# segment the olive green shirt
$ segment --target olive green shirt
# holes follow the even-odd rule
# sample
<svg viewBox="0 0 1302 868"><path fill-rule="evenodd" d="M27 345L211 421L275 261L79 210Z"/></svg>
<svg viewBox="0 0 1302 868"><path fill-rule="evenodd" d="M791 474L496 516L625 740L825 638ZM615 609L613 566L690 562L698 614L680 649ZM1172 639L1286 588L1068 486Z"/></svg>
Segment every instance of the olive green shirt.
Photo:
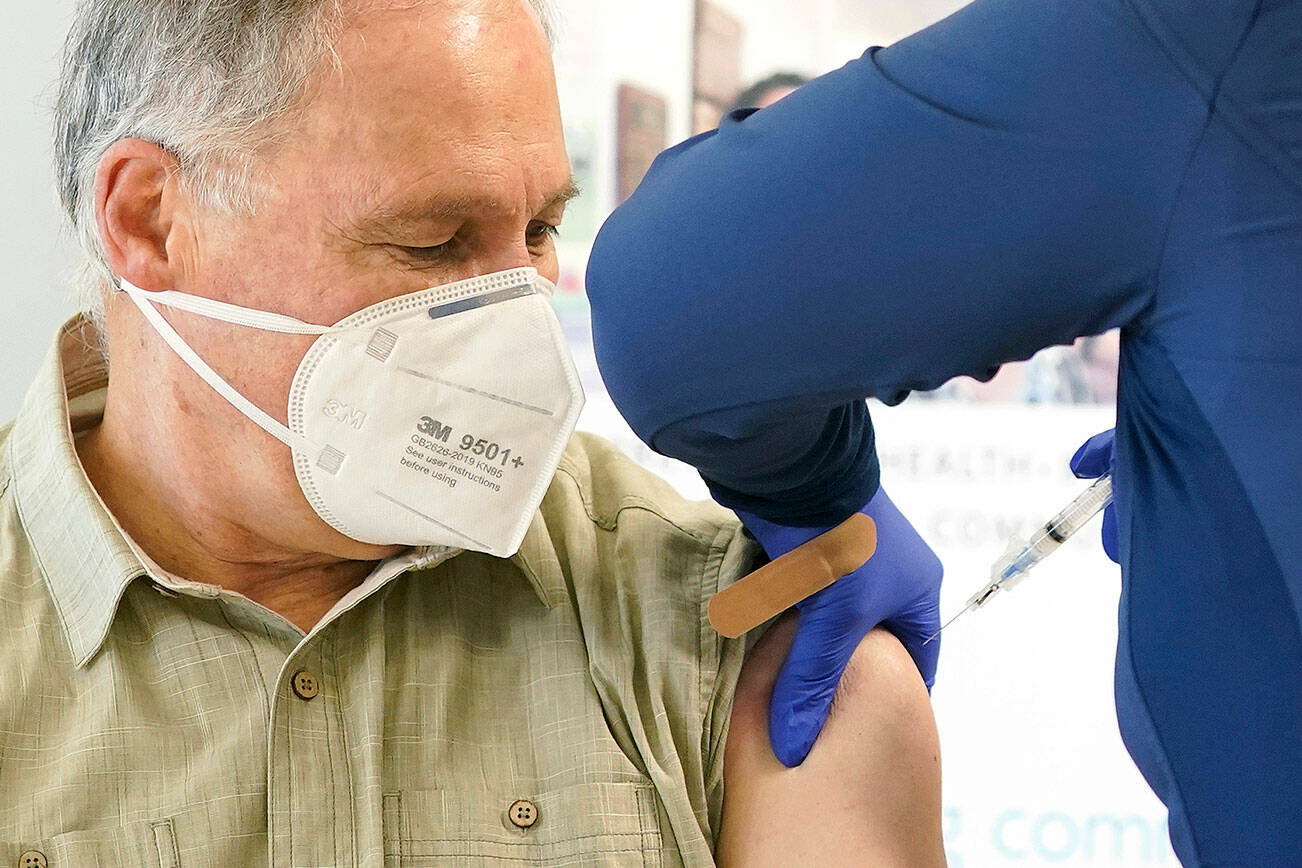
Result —
<svg viewBox="0 0 1302 868"><path fill-rule="evenodd" d="M105 509L78 462L73 437L99 422L108 375L84 320L66 324L15 422L0 431L0 816L0 867L43 861L50 866L158 866L162 868L243 868L247 866L710 866L721 814L723 748L744 645L717 636L705 618L709 596L750 570L756 550L731 514L709 503L691 503L597 437L575 436L518 555L508 558L424 549L381 564L306 636L284 618L238 594L163 573L137 552Z"/></svg>

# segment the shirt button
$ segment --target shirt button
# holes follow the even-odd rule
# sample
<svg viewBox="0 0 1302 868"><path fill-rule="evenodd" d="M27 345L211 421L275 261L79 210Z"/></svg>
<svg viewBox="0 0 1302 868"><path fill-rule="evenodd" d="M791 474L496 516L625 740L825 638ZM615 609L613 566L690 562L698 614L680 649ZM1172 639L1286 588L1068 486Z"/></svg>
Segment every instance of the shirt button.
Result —
<svg viewBox="0 0 1302 868"><path fill-rule="evenodd" d="M291 686L296 696L306 701L315 698L319 692L319 685L315 676L306 670L301 670L292 675Z"/></svg>
<svg viewBox="0 0 1302 868"><path fill-rule="evenodd" d="M47 868L48 864L47 858L42 852L35 850L30 850L25 852L20 856L18 864L20 868Z"/></svg>
<svg viewBox="0 0 1302 868"><path fill-rule="evenodd" d="M528 800L517 800L508 808L508 816L513 825L522 829L527 829L533 826L538 820L539 812L535 804Z"/></svg>

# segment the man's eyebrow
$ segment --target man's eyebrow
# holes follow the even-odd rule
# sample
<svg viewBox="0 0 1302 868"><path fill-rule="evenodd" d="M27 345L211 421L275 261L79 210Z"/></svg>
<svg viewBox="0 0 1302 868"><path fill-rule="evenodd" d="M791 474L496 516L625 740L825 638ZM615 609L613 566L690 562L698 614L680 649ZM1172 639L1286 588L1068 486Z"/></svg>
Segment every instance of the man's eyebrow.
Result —
<svg viewBox="0 0 1302 868"><path fill-rule="evenodd" d="M557 193L550 197L542 210L546 210L563 205L581 196L582 190L571 177L566 183Z"/></svg>
<svg viewBox="0 0 1302 868"><path fill-rule="evenodd" d="M492 198L469 196L451 196L447 197L435 197L418 201L382 206L356 221L357 226L362 229L372 229L444 221L473 214L497 210L500 206L499 201ZM572 178L548 198L539 213L561 206L581 195L581 190Z"/></svg>

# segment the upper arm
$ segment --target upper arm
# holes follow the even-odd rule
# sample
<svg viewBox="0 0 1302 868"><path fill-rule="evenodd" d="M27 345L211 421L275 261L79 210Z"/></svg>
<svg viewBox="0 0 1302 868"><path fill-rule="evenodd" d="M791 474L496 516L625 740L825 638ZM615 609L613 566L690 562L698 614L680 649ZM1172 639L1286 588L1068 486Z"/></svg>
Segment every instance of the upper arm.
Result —
<svg viewBox="0 0 1302 868"><path fill-rule="evenodd" d="M943 22L817 79L780 102L662 155L637 191L608 221L594 247L588 278L598 352L610 392L643 438L691 416L798 395L826 394L837 402L870 395L888 399L902 389L933 387L958 374L983 374L992 366L1122 324L1140 312L1179 178L1206 117L1206 103L1132 12L1120 0L979 0Z"/></svg>
<svg viewBox="0 0 1302 868"><path fill-rule="evenodd" d="M941 840L940 772L938 739L927 693L912 661L897 640L884 630L875 630L863 640L844 675L822 734L802 765L788 770L774 757L768 741L768 705L772 687L794 636L795 616L787 615L777 621L748 655L737 684L725 754L723 818L715 858L723 868L730 866L847 865L935 866L945 864Z"/></svg>
<svg viewBox="0 0 1302 868"><path fill-rule="evenodd" d="M778 103L663 154L632 198L604 226L590 259L587 285L598 357L609 392L636 432L658 450L696 466L726 504L740 505L736 492L772 500L806 483L833 484L848 461L808 477L794 471L863 432L833 413L869 395L892 402L907 390L933 388L960 374L987 377L997 365L1138 319L1148 304L1170 206L1208 111L1206 101L1124 0L979 0L943 22L815 80Z"/></svg>

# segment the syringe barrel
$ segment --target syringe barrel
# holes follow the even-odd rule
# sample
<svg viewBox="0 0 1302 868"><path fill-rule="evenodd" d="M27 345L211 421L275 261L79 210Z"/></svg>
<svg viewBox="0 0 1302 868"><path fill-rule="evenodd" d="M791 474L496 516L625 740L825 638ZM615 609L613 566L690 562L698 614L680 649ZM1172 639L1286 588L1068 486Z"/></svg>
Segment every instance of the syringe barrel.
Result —
<svg viewBox="0 0 1302 868"><path fill-rule="evenodd" d="M1110 475L1105 474L1033 534L1029 541L1013 539L1004 555L993 565L989 584L967 601L969 608L980 608L1000 590L1010 590L1020 584L1034 567L1086 524L1095 515L1113 501L1113 496Z"/></svg>
<svg viewBox="0 0 1302 868"><path fill-rule="evenodd" d="M1028 542L1012 548L996 566L996 576L1004 579L1006 587L1010 589L1023 579L1028 572L1089 522L1091 518L1113 501L1110 475L1105 475L1096 481L1061 511L1037 530Z"/></svg>
<svg viewBox="0 0 1302 868"><path fill-rule="evenodd" d="M1043 526L1042 533L1055 543L1060 544L1080 530L1096 514L1110 504L1113 498L1111 479L1109 473L1101 477Z"/></svg>

